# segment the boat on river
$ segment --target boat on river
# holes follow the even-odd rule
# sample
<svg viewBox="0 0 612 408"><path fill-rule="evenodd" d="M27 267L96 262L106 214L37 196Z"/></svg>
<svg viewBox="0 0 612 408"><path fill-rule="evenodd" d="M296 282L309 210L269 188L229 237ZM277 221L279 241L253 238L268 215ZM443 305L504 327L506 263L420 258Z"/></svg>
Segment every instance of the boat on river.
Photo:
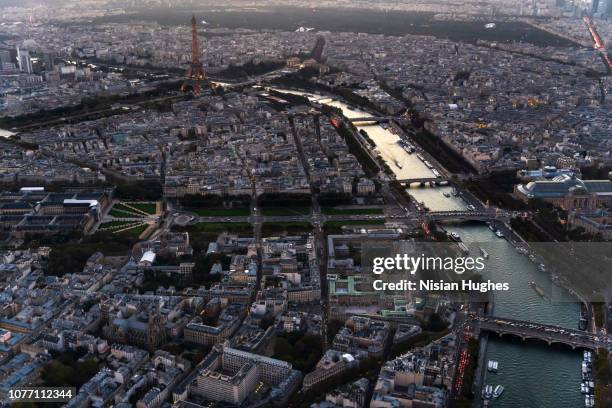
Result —
<svg viewBox="0 0 612 408"><path fill-rule="evenodd" d="M589 392L588 382L584 382L584 380L581 384L581 393L584 394L588 394Z"/></svg>
<svg viewBox="0 0 612 408"><path fill-rule="evenodd" d="M491 385L486 385L485 390L485 396L484 394L485 399L489 399L492 397L493 391L493 386Z"/></svg>
<svg viewBox="0 0 612 408"><path fill-rule="evenodd" d="M540 288L534 281L530 281L529 284L541 297L545 297L545 294L542 288Z"/></svg>
<svg viewBox="0 0 612 408"><path fill-rule="evenodd" d="M469 249L465 243L461 242L459 242L458 245L462 252L466 254L468 254L470 252Z"/></svg>
<svg viewBox="0 0 612 408"><path fill-rule="evenodd" d="M585 398L585 407L590 408L595 407L594 395L586 395Z"/></svg>
<svg viewBox="0 0 612 408"><path fill-rule="evenodd" d="M501 385L497 385L494 390L493 393L493 398L495 398L495 399L500 397L504 390L504 387Z"/></svg>
<svg viewBox="0 0 612 408"><path fill-rule="evenodd" d="M480 251L482 256L483 256L483 258L487 259L489 258L489 254L488 253L484 248L480 247Z"/></svg>

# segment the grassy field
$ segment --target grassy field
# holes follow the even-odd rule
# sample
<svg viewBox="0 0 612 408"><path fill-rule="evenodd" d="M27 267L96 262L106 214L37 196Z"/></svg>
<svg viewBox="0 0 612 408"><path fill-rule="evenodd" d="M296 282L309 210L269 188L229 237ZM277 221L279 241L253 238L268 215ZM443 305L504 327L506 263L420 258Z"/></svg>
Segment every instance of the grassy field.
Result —
<svg viewBox="0 0 612 408"><path fill-rule="evenodd" d="M129 213L125 211L119 210L114 208L109 211L108 215L109 215L116 218L134 218L143 217L143 215L139 213L131 212Z"/></svg>
<svg viewBox="0 0 612 408"><path fill-rule="evenodd" d="M114 205L111 211L121 211L131 213L142 216L145 216L145 214L154 215L156 210L156 203L151 202L151 203L122 202L121 202Z"/></svg>
<svg viewBox="0 0 612 408"><path fill-rule="evenodd" d="M128 207L122 203L117 203L113 206L112 210L124 211L125 212L130 212L134 213L135 212L134 209Z"/></svg>
<svg viewBox="0 0 612 408"><path fill-rule="evenodd" d="M119 232L115 233L120 235L134 238L138 238L149 226L148 224L140 224L126 230Z"/></svg>
<svg viewBox="0 0 612 408"><path fill-rule="evenodd" d="M322 207L322 213L329 215L376 215L383 214L383 210L380 208L358 208L360 207L352 208L345 208L341 209L332 207Z"/></svg>
<svg viewBox="0 0 612 408"><path fill-rule="evenodd" d="M252 228L251 224L247 223L239 222L221 222L211 223L201 222L193 225L189 226L189 229L199 232L207 232L220 233L225 231L229 232L242 233L247 232L252 233Z"/></svg>
<svg viewBox="0 0 612 408"><path fill-rule="evenodd" d="M152 203L142 203L128 202L127 204L135 208L148 214L153 215L156 213L156 203L150 202Z"/></svg>
<svg viewBox="0 0 612 408"><path fill-rule="evenodd" d="M311 211L311 207L298 206L294 207L261 207L261 213L266 216L287 216L304 215L308 215Z"/></svg>
<svg viewBox="0 0 612 408"><path fill-rule="evenodd" d="M312 225L307 222L282 222L277 223L264 223L262 226L262 234L268 236L272 235L289 234L299 234L308 233L312 231Z"/></svg>
<svg viewBox="0 0 612 408"><path fill-rule="evenodd" d="M229 216L250 216L250 207L239 207L237 208L194 208L189 210L194 212L200 216L218 217Z"/></svg>
<svg viewBox="0 0 612 408"><path fill-rule="evenodd" d="M119 220L115 221L105 222L101 224L100 223L99 229L113 229L121 227L126 227L130 225L136 223L133 221L122 221Z"/></svg>

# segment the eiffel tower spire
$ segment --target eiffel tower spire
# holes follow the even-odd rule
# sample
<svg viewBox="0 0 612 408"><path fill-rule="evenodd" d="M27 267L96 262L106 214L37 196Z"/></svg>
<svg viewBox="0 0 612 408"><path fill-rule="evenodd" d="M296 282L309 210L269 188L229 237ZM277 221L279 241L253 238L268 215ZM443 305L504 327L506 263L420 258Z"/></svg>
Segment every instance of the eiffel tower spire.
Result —
<svg viewBox="0 0 612 408"><path fill-rule="evenodd" d="M192 38L191 43L192 55L192 59L190 67L187 73L187 78L181 88L183 92L191 91L196 94L199 94L201 90L201 82L207 82L207 77L200 59L200 51L198 38L197 25L195 15L193 15L191 22L191 30Z"/></svg>

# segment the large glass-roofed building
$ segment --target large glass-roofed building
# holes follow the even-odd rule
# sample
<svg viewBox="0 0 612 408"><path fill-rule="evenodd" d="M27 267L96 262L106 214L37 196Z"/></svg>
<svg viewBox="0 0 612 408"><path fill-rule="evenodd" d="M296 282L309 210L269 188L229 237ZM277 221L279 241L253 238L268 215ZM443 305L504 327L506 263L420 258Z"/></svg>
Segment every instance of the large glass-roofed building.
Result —
<svg viewBox="0 0 612 408"><path fill-rule="evenodd" d="M533 181L526 184L520 184L515 187L515 194L521 199L526 202L532 199L540 199L567 210L578 210L591 211L601 208L608 208L612 207L612 181L608 180L583 180L566 174L562 174L550 180Z"/></svg>

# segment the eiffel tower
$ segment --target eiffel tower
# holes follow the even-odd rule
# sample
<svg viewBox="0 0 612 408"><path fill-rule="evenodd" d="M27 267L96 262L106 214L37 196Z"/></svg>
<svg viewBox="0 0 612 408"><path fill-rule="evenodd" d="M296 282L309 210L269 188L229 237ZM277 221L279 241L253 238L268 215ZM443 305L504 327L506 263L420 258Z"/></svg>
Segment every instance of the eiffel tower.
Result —
<svg viewBox="0 0 612 408"><path fill-rule="evenodd" d="M208 79L202 65L200 58L200 50L198 42L197 25L195 15L193 15L191 22L192 44L191 43L192 51L192 61L189 69L187 73L187 78L180 89L184 92L188 92L190 91L197 95L201 93L201 83L208 84Z"/></svg>

